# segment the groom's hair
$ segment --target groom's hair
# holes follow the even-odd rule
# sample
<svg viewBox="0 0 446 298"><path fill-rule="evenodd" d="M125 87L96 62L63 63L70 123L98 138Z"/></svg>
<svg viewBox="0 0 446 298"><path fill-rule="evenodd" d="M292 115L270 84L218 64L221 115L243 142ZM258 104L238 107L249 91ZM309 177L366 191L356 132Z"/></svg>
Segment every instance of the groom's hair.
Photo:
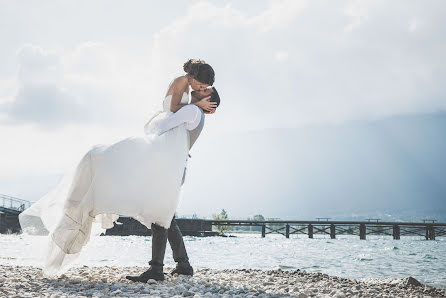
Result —
<svg viewBox="0 0 446 298"><path fill-rule="evenodd" d="M210 96L211 96L210 100L211 102L215 102L217 103L217 107L219 106L220 102L220 98L218 93L215 87L211 87L213 88L213 91Z"/></svg>

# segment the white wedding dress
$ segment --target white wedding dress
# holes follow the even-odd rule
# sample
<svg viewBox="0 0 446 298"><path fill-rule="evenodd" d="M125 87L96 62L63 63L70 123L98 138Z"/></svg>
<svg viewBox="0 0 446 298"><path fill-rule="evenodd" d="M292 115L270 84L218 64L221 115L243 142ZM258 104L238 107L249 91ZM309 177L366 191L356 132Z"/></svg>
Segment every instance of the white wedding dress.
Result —
<svg viewBox="0 0 446 298"><path fill-rule="evenodd" d="M111 228L120 215L133 217L149 228L153 222L168 229L178 205L182 180L188 157L189 145L189 138L186 124L181 124L161 134L155 132L159 124L166 120L172 113L170 109L171 96L167 96L163 103L163 111L155 114L145 126L145 137L130 137L111 145L102 145L96 146L86 153L79 163L73 174L66 175L58 186L20 214L19 219L23 232L33 234L48 233L48 246L43 272L48 275L57 275L65 271L70 263L78 256L82 248L89 241L93 223L101 224L102 229ZM180 103L187 104L189 100L188 94L184 93Z"/></svg>

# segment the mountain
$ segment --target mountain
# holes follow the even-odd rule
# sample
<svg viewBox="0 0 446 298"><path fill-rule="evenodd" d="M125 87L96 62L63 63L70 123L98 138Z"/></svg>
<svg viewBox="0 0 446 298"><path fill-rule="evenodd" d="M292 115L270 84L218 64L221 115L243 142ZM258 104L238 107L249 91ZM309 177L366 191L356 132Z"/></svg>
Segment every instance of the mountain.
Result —
<svg viewBox="0 0 446 298"><path fill-rule="evenodd" d="M184 194L179 213L209 215L225 208L231 217L245 217L260 213L268 217L278 217L292 219L312 219L316 217L329 217L336 219L378 218L392 220L417 220L433 218L446 223L446 112L432 114L396 116L372 121L353 121L335 125L330 124L298 128L286 128L217 136L206 130L193 150L188 170L187 183L184 188Z"/></svg>

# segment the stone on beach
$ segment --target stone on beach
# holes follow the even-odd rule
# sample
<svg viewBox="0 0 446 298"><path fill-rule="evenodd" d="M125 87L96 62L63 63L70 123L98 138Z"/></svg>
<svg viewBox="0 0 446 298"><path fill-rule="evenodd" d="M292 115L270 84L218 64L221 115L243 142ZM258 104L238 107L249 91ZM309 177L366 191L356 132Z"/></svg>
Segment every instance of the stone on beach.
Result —
<svg viewBox="0 0 446 298"><path fill-rule="evenodd" d="M0 265L0 296L57 297L111 297L115 296L136 297L284 297L396 297L445 297L445 290L424 286L413 278L397 279L391 282L376 279L370 282L352 280L320 273L313 273L302 271L295 271L244 269L240 270L232 269L220 270L198 269L193 277L178 275L171 276L166 274L166 280L159 282L152 280L146 283L136 283L125 279L125 275L134 275L143 272L147 268L139 267L78 267L72 268L59 278L51 278L43 276L40 268L28 266L18 266ZM168 272L172 268L164 268Z"/></svg>
<svg viewBox="0 0 446 298"><path fill-rule="evenodd" d="M408 277L404 279L404 285L406 286L410 286L410 285L418 287L423 287L423 284L419 282L419 281L412 277Z"/></svg>

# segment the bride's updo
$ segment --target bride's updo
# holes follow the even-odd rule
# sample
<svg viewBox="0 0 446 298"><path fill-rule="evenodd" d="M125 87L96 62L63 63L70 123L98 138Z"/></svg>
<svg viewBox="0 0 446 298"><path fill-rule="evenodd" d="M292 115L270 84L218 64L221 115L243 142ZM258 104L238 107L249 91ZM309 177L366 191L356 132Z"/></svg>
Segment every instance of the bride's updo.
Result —
<svg viewBox="0 0 446 298"><path fill-rule="evenodd" d="M215 74L213 69L209 64L205 63L205 61L197 59L189 59L188 61L184 63L183 68L185 72L194 78L198 81L205 84L212 85L214 85L213 84L215 80Z"/></svg>

